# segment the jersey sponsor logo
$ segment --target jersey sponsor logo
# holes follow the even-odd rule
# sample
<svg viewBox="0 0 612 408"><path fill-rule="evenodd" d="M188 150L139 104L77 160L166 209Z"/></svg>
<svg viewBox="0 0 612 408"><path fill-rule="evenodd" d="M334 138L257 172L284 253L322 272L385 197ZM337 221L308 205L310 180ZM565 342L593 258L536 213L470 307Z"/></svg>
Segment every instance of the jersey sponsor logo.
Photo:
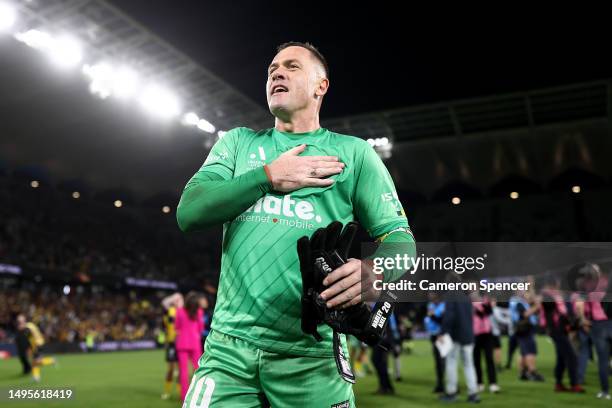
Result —
<svg viewBox="0 0 612 408"><path fill-rule="evenodd" d="M317 228L317 224L322 222L321 216L317 215L313 206L310 202L303 200L296 200L292 199L291 195L288 194L281 198L268 195L261 198L257 201L236 219L239 221L251 221L269 223L277 223L285 226L311 230Z"/></svg>
<svg viewBox="0 0 612 408"><path fill-rule="evenodd" d="M330 408L350 408L350 404L349 400L347 400L334 404L332 404Z"/></svg>
<svg viewBox="0 0 612 408"><path fill-rule="evenodd" d="M394 190L393 192L382 193L381 196L381 200L384 202L392 201L394 199L398 200L399 199L397 194Z"/></svg>
<svg viewBox="0 0 612 408"><path fill-rule="evenodd" d="M384 202L388 202L392 204L390 205L393 205L396 215L404 217L405 213L402 206L396 191L391 191L393 192L382 193L381 196L381 200Z"/></svg>

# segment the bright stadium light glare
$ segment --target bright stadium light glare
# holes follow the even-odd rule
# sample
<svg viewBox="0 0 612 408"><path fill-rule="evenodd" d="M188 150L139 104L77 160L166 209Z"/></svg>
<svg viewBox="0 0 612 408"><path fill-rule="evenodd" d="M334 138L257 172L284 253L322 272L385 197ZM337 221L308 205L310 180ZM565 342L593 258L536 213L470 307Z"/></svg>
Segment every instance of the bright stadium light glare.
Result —
<svg viewBox="0 0 612 408"><path fill-rule="evenodd" d="M25 32L20 33L16 33L14 36L18 41L22 42L31 47L37 49L42 50L49 49L53 41L52 37L46 32L35 29L32 29Z"/></svg>
<svg viewBox="0 0 612 408"><path fill-rule="evenodd" d="M72 194L72 197L75 199L79 199L80 197L80 193L78 191L74 191Z"/></svg>
<svg viewBox="0 0 612 408"><path fill-rule="evenodd" d="M455 196L455 197L452 198L451 203L455 205L459 205L461 203L461 199L460 198Z"/></svg>
<svg viewBox="0 0 612 408"><path fill-rule="evenodd" d="M518 199L519 197L519 193L515 191L514 191L510 193L510 198L514 200Z"/></svg>
<svg viewBox="0 0 612 408"><path fill-rule="evenodd" d="M123 67L114 73L112 83L112 91L113 95L123 99L129 98L135 95L139 83L138 76L135 71L127 67Z"/></svg>
<svg viewBox="0 0 612 408"><path fill-rule="evenodd" d="M162 208L162 212L166 214L170 213L171 210L169 206L163 206Z"/></svg>
<svg viewBox="0 0 612 408"><path fill-rule="evenodd" d="M183 121L182 119L183 124L190 126L195 126L198 124L199 118L197 114L193 112L189 112L183 116Z"/></svg>
<svg viewBox="0 0 612 408"><path fill-rule="evenodd" d="M138 79L136 73L130 69L123 67L118 70L114 69L111 65L105 62L101 62L93 65L84 64L82 71L91 80L90 87L90 91L103 99L111 95L124 99L134 95L137 89Z"/></svg>
<svg viewBox="0 0 612 408"><path fill-rule="evenodd" d="M52 42L48 50L50 54L52 61L60 67L70 68L76 66L82 59L83 55L81 46L77 40L68 36L64 36L56 39Z"/></svg>
<svg viewBox="0 0 612 408"><path fill-rule="evenodd" d="M10 5L6 3L0 3L0 31L8 31L14 24L16 22L17 16L16 10Z"/></svg>
<svg viewBox="0 0 612 408"><path fill-rule="evenodd" d="M114 206L117 208L121 208L123 204L121 200L115 200L114 202Z"/></svg>
<svg viewBox="0 0 612 408"><path fill-rule="evenodd" d="M91 79L91 82L89 88L92 93L104 99L111 94L113 70L109 64L105 63L100 63L93 65L83 65L83 73Z"/></svg>
<svg viewBox="0 0 612 408"><path fill-rule="evenodd" d="M211 123L204 119L200 119L197 124L197 127L201 130L208 133L214 133L216 129L215 128Z"/></svg>
<svg viewBox="0 0 612 408"><path fill-rule="evenodd" d="M30 182L30 186L33 188L38 188L40 184L39 185L39 181L35 180L33 180Z"/></svg>
<svg viewBox="0 0 612 408"><path fill-rule="evenodd" d="M574 185L571 190L572 190L573 193L578 194L581 192L581 187L578 185Z"/></svg>
<svg viewBox="0 0 612 408"><path fill-rule="evenodd" d="M219 139L223 138L226 135L227 131L219 130L217 133Z"/></svg>
<svg viewBox="0 0 612 408"><path fill-rule="evenodd" d="M65 285L63 288L63 294L66 295L66 296L70 294L71 290L70 286L69 285Z"/></svg>
<svg viewBox="0 0 612 408"><path fill-rule="evenodd" d="M144 110L151 114L167 119L178 115L180 110L178 102L175 96L164 88L154 85L150 85L144 90L139 99L139 101Z"/></svg>

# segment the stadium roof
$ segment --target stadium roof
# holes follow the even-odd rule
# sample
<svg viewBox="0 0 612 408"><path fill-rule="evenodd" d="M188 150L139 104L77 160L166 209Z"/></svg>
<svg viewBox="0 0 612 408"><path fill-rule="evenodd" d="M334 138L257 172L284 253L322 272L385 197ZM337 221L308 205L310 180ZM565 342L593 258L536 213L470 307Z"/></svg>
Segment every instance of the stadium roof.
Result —
<svg viewBox="0 0 612 408"><path fill-rule="evenodd" d="M601 135L609 136L612 116L612 82L608 80L515 93L400 108L334 118L323 117L322 126L366 139L388 137L394 144L393 156L387 163L400 188L428 195L456 177L479 188L486 188L512 173L542 177L542 183L571 166L582 167L605 178L612 176L612 162L604 158L612 154L609 143ZM8 170L31 164L47 169L55 181L81 178L96 188L126 188L141 196L150 196L162 192L178 194L186 181L203 162L213 136L175 122L165 122L145 117L126 101L102 101L92 97L82 76L78 72L49 69L39 54L8 36L0 36L0 92L3 96L0 106L1 123L0 158ZM106 59L131 65L143 76L166 84L179 94L184 108L196 111L221 130L243 125L255 128L270 127L273 122L267 110L108 2L100 0L31 0L18 3L20 15L17 29L43 28L58 32L67 31L84 42L85 59L91 63ZM562 164L556 163L556 149L562 149ZM564 147L567 139L572 139L571 147ZM542 131L547 137L537 138Z"/></svg>
<svg viewBox="0 0 612 408"><path fill-rule="evenodd" d="M83 42L90 62L107 61L128 65L148 80L163 83L177 94L185 108L196 112L210 121L219 129L228 129L239 123L252 127L258 127L269 118L267 111L175 47L164 40L113 5L103 0L33 0L18 3L20 14L19 24L25 28L43 27L52 32L68 32Z"/></svg>
<svg viewBox="0 0 612 408"><path fill-rule="evenodd" d="M403 108L334 119L326 121L326 126L339 132L369 138L387 137L397 142L403 142L478 133L513 128L531 128L548 124L570 122L587 119L612 117L612 81L598 81L594 82L503 95Z"/></svg>

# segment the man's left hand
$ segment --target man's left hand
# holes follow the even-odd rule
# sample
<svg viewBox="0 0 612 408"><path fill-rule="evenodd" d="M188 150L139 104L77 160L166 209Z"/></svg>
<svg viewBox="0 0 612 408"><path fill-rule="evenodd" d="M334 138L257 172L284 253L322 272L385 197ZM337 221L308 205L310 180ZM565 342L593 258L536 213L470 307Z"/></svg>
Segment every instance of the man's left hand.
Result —
<svg viewBox="0 0 612 408"><path fill-rule="evenodd" d="M343 309L360 303L364 301L375 301L380 293L374 289L374 281L378 279L382 280L382 275L375 275L369 262L353 258L349 258L346 263L333 271L323 280L323 284L328 288L322 292L321 296L326 302L327 308L334 308Z"/></svg>

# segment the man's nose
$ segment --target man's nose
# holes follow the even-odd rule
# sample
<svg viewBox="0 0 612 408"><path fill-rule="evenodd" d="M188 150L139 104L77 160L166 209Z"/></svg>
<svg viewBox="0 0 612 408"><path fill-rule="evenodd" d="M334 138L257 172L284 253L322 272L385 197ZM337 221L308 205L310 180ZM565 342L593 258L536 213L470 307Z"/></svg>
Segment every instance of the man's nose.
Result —
<svg viewBox="0 0 612 408"><path fill-rule="evenodd" d="M286 79L286 77L283 73L278 70L274 72L272 78L274 80L282 80Z"/></svg>

